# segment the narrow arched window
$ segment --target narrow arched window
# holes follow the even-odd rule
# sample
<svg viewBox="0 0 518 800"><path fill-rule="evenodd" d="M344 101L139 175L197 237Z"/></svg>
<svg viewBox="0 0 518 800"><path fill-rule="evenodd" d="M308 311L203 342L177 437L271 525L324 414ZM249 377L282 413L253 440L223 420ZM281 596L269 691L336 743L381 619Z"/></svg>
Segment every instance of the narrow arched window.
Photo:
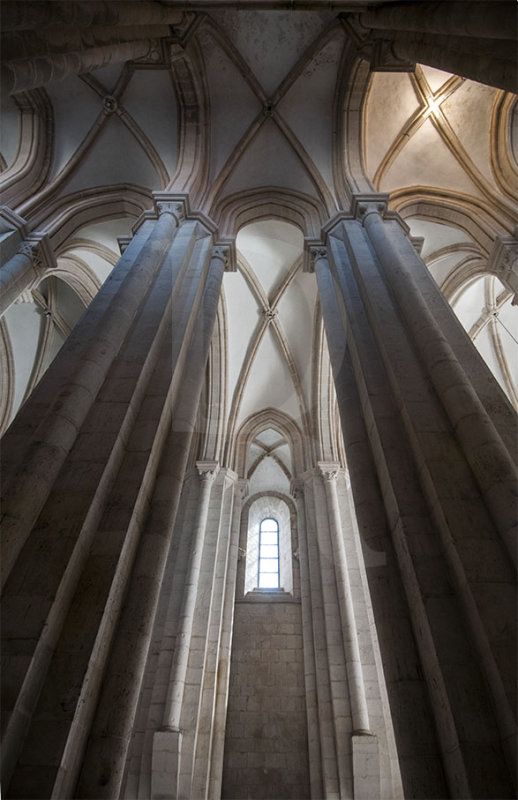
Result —
<svg viewBox="0 0 518 800"><path fill-rule="evenodd" d="M280 588L279 551L279 526L277 521L273 518L266 518L261 521L259 529L258 578L258 589L273 589Z"/></svg>

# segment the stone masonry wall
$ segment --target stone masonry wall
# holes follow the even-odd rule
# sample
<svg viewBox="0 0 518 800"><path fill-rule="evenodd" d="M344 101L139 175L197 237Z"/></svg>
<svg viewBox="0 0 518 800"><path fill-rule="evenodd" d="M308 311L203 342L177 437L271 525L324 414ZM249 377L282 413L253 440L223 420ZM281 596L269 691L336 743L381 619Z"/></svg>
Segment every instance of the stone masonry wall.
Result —
<svg viewBox="0 0 518 800"><path fill-rule="evenodd" d="M272 596L265 596L236 602L231 665L229 700L227 719L222 796L225 800L261 799L266 800L302 799L310 797L301 613L300 602Z"/></svg>

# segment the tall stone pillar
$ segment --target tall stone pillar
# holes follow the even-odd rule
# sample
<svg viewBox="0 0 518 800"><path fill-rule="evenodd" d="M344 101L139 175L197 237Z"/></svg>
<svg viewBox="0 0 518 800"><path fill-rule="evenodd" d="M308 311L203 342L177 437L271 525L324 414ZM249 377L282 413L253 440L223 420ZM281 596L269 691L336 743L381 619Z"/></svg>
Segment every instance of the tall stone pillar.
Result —
<svg viewBox="0 0 518 800"><path fill-rule="evenodd" d="M293 487L297 499L307 713L312 797L345 797L394 799L403 797L381 665L378 656L378 644L372 624L368 589L362 569L358 535L348 501L344 471L339 464L319 462L317 469L304 474Z"/></svg>
<svg viewBox="0 0 518 800"><path fill-rule="evenodd" d="M314 249L315 269L334 374L355 503L363 542L406 796L412 796L414 776L430 796L504 796L513 792L514 691L508 668L515 656L511 638L515 626L512 518L516 510L516 476L510 452L509 426L513 426L513 413L412 246L398 217L387 212L383 196L355 197L352 216L343 215L327 227L327 248ZM375 551L384 559L369 569L368 554ZM427 752L429 768L424 776L419 753ZM475 765L480 757L490 768L481 775ZM430 736L432 714L438 737ZM413 678L412 685L402 694L402 685ZM482 740L475 719L484 727ZM499 620L498 632L494 626L495 614Z"/></svg>
<svg viewBox="0 0 518 800"><path fill-rule="evenodd" d="M4 704L4 779L8 795L28 797L38 785L39 796L116 796L121 779L164 568L189 451L226 258L226 251L213 247L213 224L189 214L186 201L159 195L155 213L146 214L136 234L98 296L6 436L10 475L4 518L9 543L3 602L3 651L9 663L4 673L7 694ZM44 765L32 742L47 742Z"/></svg>
<svg viewBox="0 0 518 800"><path fill-rule="evenodd" d="M143 306L162 266L178 225L178 214L182 213L180 205L163 203L158 207L159 217L156 223L145 220L84 317L64 347L58 360L46 374L23 413L4 441L4 485L5 497L2 504L3 556L2 563L2 586L63 465L123 343ZM24 421L33 416L35 408L39 425L24 438ZM11 452L10 439L12 443L13 474L8 477ZM177 264L169 273L174 282L179 272ZM23 451L24 457L21 463L16 462ZM41 407L46 400L46 407L43 415Z"/></svg>
<svg viewBox="0 0 518 800"><path fill-rule="evenodd" d="M195 464L201 479L194 514L194 535L191 536L192 515L185 519L181 535L189 540L187 562L183 568L186 575L180 612L173 624L175 631L175 647L170 670L165 679L165 692L162 702L162 725L153 733L149 793L138 795L143 797L164 798L218 796L220 790L228 683L228 671L236 573L239 526L236 515L240 502L235 486L237 476L227 468L218 472L218 463L202 461ZM220 787L215 795L210 794L211 785Z"/></svg>

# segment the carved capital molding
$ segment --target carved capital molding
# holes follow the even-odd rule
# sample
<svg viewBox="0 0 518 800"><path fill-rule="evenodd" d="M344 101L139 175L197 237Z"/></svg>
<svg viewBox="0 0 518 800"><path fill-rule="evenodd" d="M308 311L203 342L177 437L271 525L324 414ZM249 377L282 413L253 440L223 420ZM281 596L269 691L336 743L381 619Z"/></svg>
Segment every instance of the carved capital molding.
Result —
<svg viewBox="0 0 518 800"><path fill-rule="evenodd" d="M305 237L304 244L304 252L303 271L310 274L314 272L314 267L313 250L325 248L324 241L320 238L317 239L313 238Z"/></svg>
<svg viewBox="0 0 518 800"><path fill-rule="evenodd" d="M243 502L249 494L249 483L248 479L240 479L235 483L236 489L236 494L240 501Z"/></svg>
<svg viewBox="0 0 518 800"><path fill-rule="evenodd" d="M20 244L17 250L17 254L22 255L26 257L32 262L34 267L37 269L42 266L40 253L38 244L33 242L25 241Z"/></svg>
<svg viewBox="0 0 518 800"><path fill-rule="evenodd" d="M33 296L31 290L25 290L14 300L15 304L24 304L33 302Z"/></svg>
<svg viewBox="0 0 518 800"><path fill-rule="evenodd" d="M335 462L318 462L317 465L319 473L323 480L327 482L335 482L339 474L341 468L339 463Z"/></svg>
<svg viewBox="0 0 518 800"><path fill-rule="evenodd" d="M409 236L411 242L414 248L420 256L424 245L424 237L420 236Z"/></svg>
<svg viewBox="0 0 518 800"><path fill-rule="evenodd" d="M121 236L117 237L117 241L119 246L119 250L122 256L122 254L123 254L130 243L132 239L132 237L128 235L124 235L126 236Z"/></svg>
<svg viewBox="0 0 518 800"><path fill-rule="evenodd" d="M388 36L374 41L372 45L372 51L370 61L372 71L377 72L411 72L415 71L415 62L408 61L407 59L401 58L395 53L392 39L390 37L390 32L387 31Z"/></svg>
<svg viewBox="0 0 518 800"><path fill-rule="evenodd" d="M196 461L196 468L199 475L202 481L207 481L211 483L213 482L217 475L219 470L219 463L216 461Z"/></svg>
<svg viewBox="0 0 518 800"><path fill-rule="evenodd" d="M154 66L160 64L165 64L164 51L162 47L162 39L149 39L149 49L145 56L135 59L134 58L135 63L142 64L149 64Z"/></svg>
<svg viewBox="0 0 518 800"><path fill-rule="evenodd" d="M369 215L375 213L384 218L387 211L388 201L388 194L367 193L365 194L357 194L353 195L351 207L351 211L354 218L363 222Z"/></svg>
<svg viewBox="0 0 518 800"><path fill-rule="evenodd" d="M230 252L230 247L222 245L216 245L213 249L212 254L212 258L222 261L225 271L228 271L228 266L230 262L231 253Z"/></svg>
<svg viewBox="0 0 518 800"><path fill-rule="evenodd" d="M311 265L311 272L314 272L316 267L317 263L322 260L328 261L328 252L327 248L323 245L316 246L311 246L309 249L309 257Z"/></svg>
<svg viewBox="0 0 518 800"><path fill-rule="evenodd" d="M415 71L415 63L398 57L394 51L393 44L393 32L386 30L380 37L380 31L375 31L362 23L362 14L356 13L342 13L340 17L342 25L355 47L358 54L370 63L371 71L410 72Z"/></svg>
<svg viewBox="0 0 518 800"><path fill-rule="evenodd" d="M496 237L488 262L488 270L498 278L513 295L512 305L518 305L518 235L518 228L514 236L510 235L504 235Z"/></svg>
<svg viewBox="0 0 518 800"><path fill-rule="evenodd" d="M168 214L174 217L178 223L182 222L185 218L185 211L183 206L180 202L160 200L156 202L156 209L159 217Z"/></svg>
<svg viewBox="0 0 518 800"><path fill-rule="evenodd" d="M226 251L227 257L225 265L225 272L237 272L237 259L235 243L235 238L227 237L222 238L218 238L215 243L215 248L221 248Z"/></svg>
<svg viewBox="0 0 518 800"><path fill-rule="evenodd" d="M28 230L26 221L7 206L0 206L0 230L3 234L12 231L17 231L21 237L25 238L28 234Z"/></svg>
<svg viewBox="0 0 518 800"><path fill-rule="evenodd" d="M55 256L46 235L34 233L27 237L18 247L17 253L26 257L31 261L32 265L36 272L42 272L47 268L56 266Z"/></svg>
<svg viewBox="0 0 518 800"><path fill-rule="evenodd" d="M302 480L292 480L290 487L290 493L293 498L296 501L304 497L303 484Z"/></svg>

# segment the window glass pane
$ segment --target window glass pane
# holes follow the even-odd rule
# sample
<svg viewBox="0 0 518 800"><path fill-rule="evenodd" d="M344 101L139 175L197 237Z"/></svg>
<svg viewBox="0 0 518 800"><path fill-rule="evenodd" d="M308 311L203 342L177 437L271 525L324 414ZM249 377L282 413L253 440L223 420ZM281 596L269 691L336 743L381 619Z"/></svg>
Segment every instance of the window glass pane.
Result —
<svg viewBox="0 0 518 800"><path fill-rule="evenodd" d="M259 588L279 588L279 579L277 573L269 573L265 574L261 573L259 577Z"/></svg>
<svg viewBox="0 0 518 800"><path fill-rule="evenodd" d="M264 544L269 545L278 545L278 536L277 532L269 532L261 531L260 536L260 540L262 546Z"/></svg>
<svg viewBox="0 0 518 800"><path fill-rule="evenodd" d="M260 553L260 558L263 559L265 558L278 559L278 548L277 544L271 545L265 545L261 542Z"/></svg>
<svg viewBox="0 0 518 800"><path fill-rule="evenodd" d="M277 520L273 518L265 518L260 522L259 533L258 588L265 589L277 589L280 587L279 552L279 526Z"/></svg>
<svg viewBox="0 0 518 800"><path fill-rule="evenodd" d="M266 558L268 559L261 558L259 564L259 568L260 574L267 573L278 573L278 559Z"/></svg>

